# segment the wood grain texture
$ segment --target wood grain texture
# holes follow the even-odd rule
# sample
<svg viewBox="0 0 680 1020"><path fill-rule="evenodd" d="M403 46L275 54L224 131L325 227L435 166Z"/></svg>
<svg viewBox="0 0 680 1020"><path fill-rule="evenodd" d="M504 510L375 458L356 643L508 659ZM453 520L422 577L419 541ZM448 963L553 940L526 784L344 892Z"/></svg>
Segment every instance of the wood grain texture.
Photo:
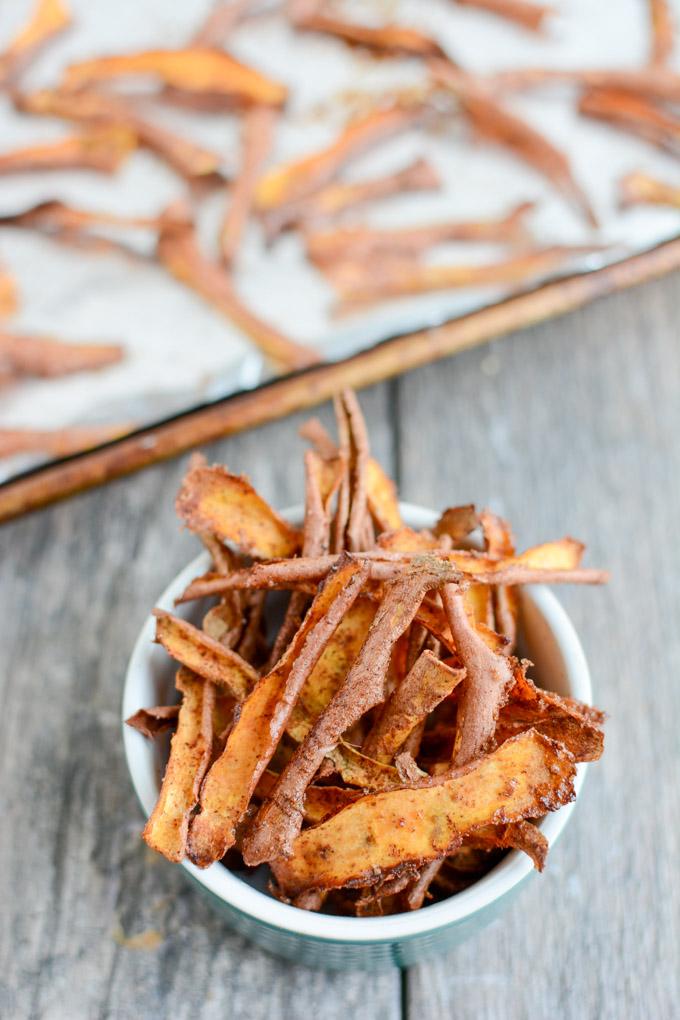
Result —
<svg viewBox="0 0 680 1020"><path fill-rule="evenodd" d="M598 702L610 712L605 761L593 768L578 810L546 870L488 930L448 956L400 974L325 974L274 960L229 931L173 868L146 850L139 837L142 820L125 770L118 726L123 671L132 642L156 595L195 551L195 542L178 527L171 504L186 461L169 462L4 527L0 532L0 643L5 667L0 676L0 763L4 812L0 854L0 1015L15 1018L265 1018L314 1017L367 1020L556 1017L577 1020L671 1018L678 1002L680 890L676 879L679 855L680 553L676 535L680 496L680 362L675 301L679 279L668 278L493 345L417 371L362 394L376 454L399 477L404 499L437 506L473 500L510 515L522 544L571 533L588 541L590 562L613 570L607 590L560 589L589 656ZM207 454L248 475L279 508L299 498L302 488L301 442L294 436L300 415L209 446ZM146 933L147 950L120 945L121 937Z"/></svg>
<svg viewBox="0 0 680 1020"><path fill-rule="evenodd" d="M677 1016L680 904L677 879L680 748L678 737L680 634L680 548L675 539L680 498L680 355L676 324L677 277L608 300L581 313L514 337L511 343L463 355L446 375L438 365L416 372L400 393L399 422L410 422L426 408L445 407L448 429L432 430L427 439L445 469L432 471L415 430L399 432L400 470L404 497L439 506L443 500L486 502L513 520L521 545L570 533L588 542L588 561L611 568L612 580L606 590L560 589L559 594L580 633L591 668L597 704L609 712L604 761L593 766L574 820L549 858L546 872L523 891L506 916L449 957L415 968L409 976L408 1016L424 1020L452 1016L457 1020L537 1017L572 1020L611 1020Z"/></svg>

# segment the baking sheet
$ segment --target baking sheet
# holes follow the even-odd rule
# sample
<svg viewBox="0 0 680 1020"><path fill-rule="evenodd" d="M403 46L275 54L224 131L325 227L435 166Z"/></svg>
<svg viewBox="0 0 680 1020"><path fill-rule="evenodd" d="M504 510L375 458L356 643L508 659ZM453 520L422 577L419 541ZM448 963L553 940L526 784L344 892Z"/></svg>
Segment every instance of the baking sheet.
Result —
<svg viewBox="0 0 680 1020"><path fill-rule="evenodd" d="M55 427L75 423L133 421L142 426L214 398L255 386L269 376L263 358L225 319L151 263L116 256L79 252L21 230L0 231L0 257L18 279L21 309L7 327L78 340L120 341L127 347L126 361L103 371L17 385L0 394L0 427ZM434 133L410 132L352 163L345 179L380 175L400 168L419 155L429 159L445 182L441 191L407 195L368 206L352 215L352 221L391 226L493 216L526 199L538 202L530 224L539 243L597 243L611 247L565 265L565 272L595 268L673 237L680 228L680 212L644 207L619 211L615 183L627 172L640 168L669 181L680 181L677 161L640 141L576 114L571 90L562 87L508 99L506 103L569 154L576 178L584 185L602 224L592 232L541 177L496 148L475 143L458 122ZM427 31L464 66L482 72L525 66L572 67L637 67L645 61L649 44L647 5L639 0L564 0L542 39L483 12L457 6L452 0L367 1L344 6L349 16L378 23L388 17ZM338 320L333 314L333 292L304 258L298 237L288 234L268 249L257 225L250 226L236 273L237 288L252 308L294 338L314 346L329 360L345 357L393 335L437 323L498 300L507 290L496 288L454 291L389 302ZM423 81L423 68L414 61L378 60L331 39L293 32L275 12L242 25L231 37L230 52L289 85L292 100L278 131L274 162L299 156L329 142L340 130L361 94ZM26 89L55 85L67 63L101 54L184 45L211 7L210 1L178 5L155 0L71 1L76 25L49 47L24 79ZM82 207L149 216L185 194L185 184L152 155L136 152L115 177L80 171L0 178L0 215L9 214L46 199L59 198ZM152 117L220 153L227 169L238 166L238 119L233 116L190 114L154 104ZM60 121L20 115L2 98L2 149L64 136L74 129ZM503 253L492 245L441 245L432 261L485 262ZM200 228L207 249L213 246L227 195L216 192L202 204ZM0 46L24 23L33 4L19 0L0 9ZM0 463L0 480L35 464L38 458L17 457ZM140 252L151 251L154 238L140 236Z"/></svg>

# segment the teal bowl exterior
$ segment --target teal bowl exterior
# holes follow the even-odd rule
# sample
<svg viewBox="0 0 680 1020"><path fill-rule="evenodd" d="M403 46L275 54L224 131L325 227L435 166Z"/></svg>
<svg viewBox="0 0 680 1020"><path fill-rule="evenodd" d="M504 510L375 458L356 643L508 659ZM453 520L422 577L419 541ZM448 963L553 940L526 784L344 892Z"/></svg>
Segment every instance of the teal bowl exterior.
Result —
<svg viewBox="0 0 680 1020"><path fill-rule="evenodd" d="M315 968L372 970L407 966L452 949L496 919L534 872L527 856L512 850L482 879L464 891L441 902L413 912L380 918L339 917L304 911L274 899L265 891L266 883L262 876L245 880L218 863L202 871L187 861L179 865L194 886L230 927L269 952ZM522 624L528 657L535 663L535 678L553 691L589 702L593 699L587 664L574 629L557 599L548 589L538 586L521 591ZM153 644L154 620L150 615L142 629L129 662L122 705L123 720L143 706L162 703L172 691L172 670L164 650ZM163 766L161 747L123 725L124 749L133 785L145 815L149 815L158 796ZM174 600L192 578L208 569L209 558L205 552L185 568L158 599L159 608L174 609ZM574 808L573 802L542 820L540 826L552 846L564 828ZM402 503L405 522L416 529L431 526L437 515L426 509ZM190 618L197 612L192 605L182 605L175 611ZM302 511L297 507L283 513L292 521L300 522ZM575 786L578 793L584 779L586 766L579 765Z"/></svg>
<svg viewBox="0 0 680 1020"><path fill-rule="evenodd" d="M229 927L271 954L317 969L377 971L396 967L404 968L449 951L479 932L498 917L534 872L530 872L503 895L471 914L454 922L443 922L421 934L353 943L347 940L301 935L265 922L236 909L223 899L207 890L201 881L188 874L189 879L202 897L224 920Z"/></svg>

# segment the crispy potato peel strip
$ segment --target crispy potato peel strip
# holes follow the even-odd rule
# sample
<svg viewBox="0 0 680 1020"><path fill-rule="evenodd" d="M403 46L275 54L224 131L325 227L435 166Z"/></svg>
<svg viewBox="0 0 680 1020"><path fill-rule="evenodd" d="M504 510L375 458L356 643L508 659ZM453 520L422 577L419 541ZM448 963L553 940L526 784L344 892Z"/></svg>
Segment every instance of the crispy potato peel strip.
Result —
<svg viewBox="0 0 680 1020"><path fill-rule="evenodd" d="M0 56L0 84L11 82L42 49L49 41L62 32L71 24L71 15L67 5L60 0L38 0L29 21Z"/></svg>
<svg viewBox="0 0 680 1020"><path fill-rule="evenodd" d="M478 828L494 823L520 821L555 809L573 799L574 761L570 753L561 745L531 730L510 740L492 754L453 773L414 788L374 794L360 799L327 821L297 836L289 859L277 859L271 864L276 880L286 896L296 895L308 889L325 889L367 885L406 864L421 864L450 852Z"/></svg>
<svg viewBox="0 0 680 1020"><path fill-rule="evenodd" d="M153 50L130 54L96 58L71 65L67 70L63 83L65 89L78 90L85 86L127 77L151 77L164 84L191 93L226 96L245 103L258 103L279 106L286 100L286 88L231 57L225 52L208 47L190 47L182 50Z"/></svg>
<svg viewBox="0 0 680 1020"><path fill-rule="evenodd" d="M189 843L189 855L198 866L205 867L221 857L233 843L237 825L247 808L260 776L268 764L283 733L302 686L346 611L358 596L368 573L360 564L350 562L342 565L331 575L315 599L294 639L284 656L271 672L261 679L244 703L222 754L212 766L202 788L199 813L192 822Z"/></svg>
<svg viewBox="0 0 680 1020"><path fill-rule="evenodd" d="M263 806L244 840L244 858L251 866L288 853L302 822L304 793L325 756L333 750L346 730L385 697L385 678L393 645L410 624L427 590L455 579L455 570L436 562L425 563L389 586L377 612L361 650L345 681L307 735L282 773L268 802Z"/></svg>
<svg viewBox="0 0 680 1020"><path fill-rule="evenodd" d="M208 764L212 748L212 714L215 696L214 686L204 681L183 667L178 671L176 685L183 696L177 722L177 729L172 739L170 754L158 801L143 831L143 838L148 845L171 861L180 862L184 857L190 816L197 802L200 784Z"/></svg>
<svg viewBox="0 0 680 1020"><path fill-rule="evenodd" d="M160 609L155 609L156 625L156 641L161 644L172 657L196 674L224 688L239 701L244 699L258 678L258 674L248 662L236 653L184 620Z"/></svg>
<svg viewBox="0 0 680 1020"><path fill-rule="evenodd" d="M320 361L319 356L311 349L290 339L250 310L237 294L230 276L224 268L203 255L198 243L194 226L184 209L170 208L158 237L157 253L161 262L174 277L204 298L253 341L273 363L291 369L305 368Z"/></svg>
<svg viewBox="0 0 680 1020"><path fill-rule="evenodd" d="M424 650L403 681L399 684L386 704L378 721L369 734L363 746L364 753L383 762L390 763L417 724L429 714L464 678L465 670L454 670L441 661L429 650Z"/></svg>
<svg viewBox="0 0 680 1020"><path fill-rule="evenodd" d="M261 558L290 556L299 549L300 535L267 504L244 477L232 474L220 466L209 467L201 465L190 470L184 480L176 501L177 515L193 530L208 530L222 541L230 543L250 555Z"/></svg>
<svg viewBox="0 0 680 1020"><path fill-rule="evenodd" d="M544 5L533 3L528 0L456 0L459 4L480 9L496 15L534 32L541 32L545 22L552 12L552 8Z"/></svg>

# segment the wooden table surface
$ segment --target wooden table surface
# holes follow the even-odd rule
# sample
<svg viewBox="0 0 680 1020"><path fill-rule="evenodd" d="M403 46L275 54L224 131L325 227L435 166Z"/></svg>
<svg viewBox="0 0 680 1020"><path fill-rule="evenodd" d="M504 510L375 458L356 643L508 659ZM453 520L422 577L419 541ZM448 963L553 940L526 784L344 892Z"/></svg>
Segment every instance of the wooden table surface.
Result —
<svg viewBox="0 0 680 1020"><path fill-rule="evenodd" d="M679 1014L680 855L680 339L678 335L678 276L603 301L585 310L362 393L376 454L395 475L404 499L437 507L470 500L508 514L523 545L570 533L589 543L588 563L612 569L608 589L561 589L559 593L580 632L593 674L597 703L610 712L605 760L592 768L580 805L546 870L488 930L447 956L403 973L319 973L271 958L229 931L186 883L181 872L146 850L138 836L142 820L124 765L119 718L123 676L131 645L157 594L195 551L195 541L177 527L172 501L187 458L152 469L1 528L0 634L3 657L0 737L3 813L0 843L0 1016L11 1018L211 1018L361 1020L412 1018L663 1020ZM295 434L302 415L214 445L207 454L248 475L280 507L301 498L301 443Z"/></svg>

